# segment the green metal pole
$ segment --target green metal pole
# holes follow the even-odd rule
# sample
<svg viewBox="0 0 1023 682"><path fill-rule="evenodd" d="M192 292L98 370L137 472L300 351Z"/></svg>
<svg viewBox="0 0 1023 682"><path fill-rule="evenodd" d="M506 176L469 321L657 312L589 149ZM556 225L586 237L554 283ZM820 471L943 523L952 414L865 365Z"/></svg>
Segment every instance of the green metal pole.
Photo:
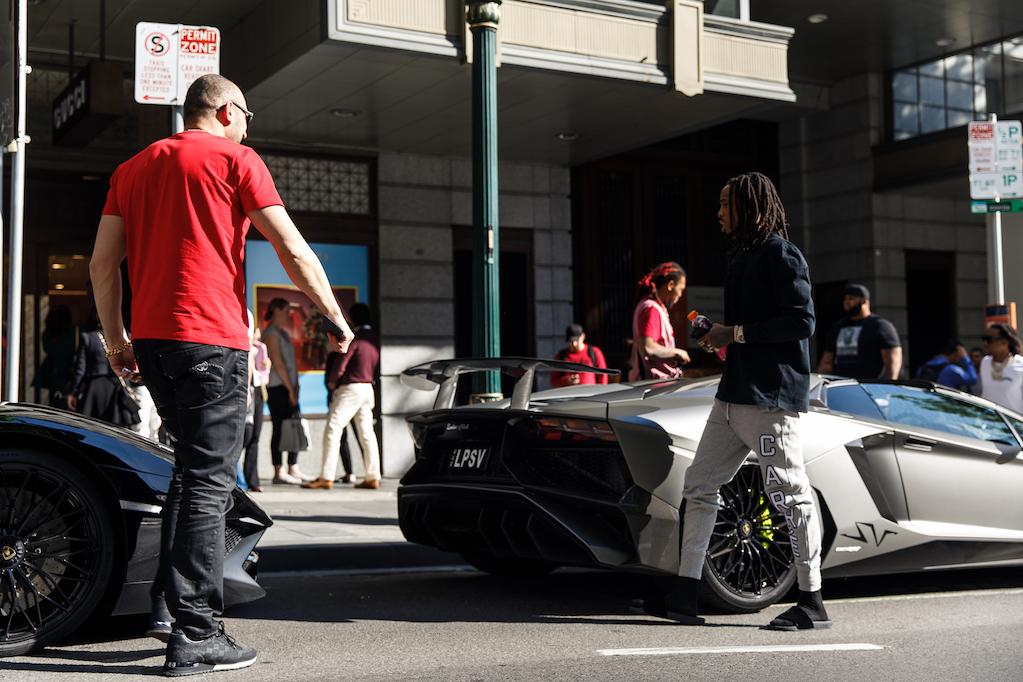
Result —
<svg viewBox="0 0 1023 682"><path fill-rule="evenodd" d="M477 357L500 357L499 235L498 222L497 99L496 86L497 26L500 20L500 0L481 1L469 0L467 4L467 19L473 38L472 85L473 89L473 354ZM498 372L479 373L476 388L482 400L500 397L500 382Z"/></svg>

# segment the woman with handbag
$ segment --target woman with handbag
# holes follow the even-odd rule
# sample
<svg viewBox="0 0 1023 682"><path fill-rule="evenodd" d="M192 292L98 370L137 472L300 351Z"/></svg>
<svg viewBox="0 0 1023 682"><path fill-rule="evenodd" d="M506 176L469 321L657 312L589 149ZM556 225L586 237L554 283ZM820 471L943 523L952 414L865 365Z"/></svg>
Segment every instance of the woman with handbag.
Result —
<svg viewBox="0 0 1023 682"><path fill-rule="evenodd" d="M294 347L290 334L285 330L290 314L290 304L284 298L274 298L268 305L264 318L270 324L263 330L263 340L266 345L271 363L270 375L267 385L267 400L272 420L271 454L274 468L274 483L300 484L307 479L297 467L298 449L287 451L288 465L285 471L281 441L286 421L298 417L299 392L298 375Z"/></svg>
<svg viewBox="0 0 1023 682"><path fill-rule="evenodd" d="M68 407L84 415L117 425L130 428L140 423L139 406L128 393L119 377L115 375L107 359L106 348L100 333L98 319L94 307L89 322L84 325L79 337L68 393Z"/></svg>
<svg viewBox="0 0 1023 682"><path fill-rule="evenodd" d="M681 266L674 262L665 262L655 267L638 282L639 301L634 312L632 326L633 337L631 370L628 377L630 382L648 379L670 379L682 376L681 365L690 363L690 357L684 349L676 348L674 334L668 312L681 298L686 286L686 274Z"/></svg>

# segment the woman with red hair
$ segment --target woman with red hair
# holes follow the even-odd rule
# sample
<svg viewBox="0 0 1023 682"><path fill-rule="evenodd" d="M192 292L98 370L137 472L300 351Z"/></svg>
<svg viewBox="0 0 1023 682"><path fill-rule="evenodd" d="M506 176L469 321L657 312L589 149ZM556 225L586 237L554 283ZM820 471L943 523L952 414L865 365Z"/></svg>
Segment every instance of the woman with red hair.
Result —
<svg viewBox="0 0 1023 682"><path fill-rule="evenodd" d="M686 286L686 273L677 262L665 262L655 267L638 282L639 301L634 311L632 327L633 336L631 369L628 377L630 381L649 379L667 379L680 377L682 372L679 366L690 363L690 357L684 349L676 348L674 334L668 312L681 298Z"/></svg>

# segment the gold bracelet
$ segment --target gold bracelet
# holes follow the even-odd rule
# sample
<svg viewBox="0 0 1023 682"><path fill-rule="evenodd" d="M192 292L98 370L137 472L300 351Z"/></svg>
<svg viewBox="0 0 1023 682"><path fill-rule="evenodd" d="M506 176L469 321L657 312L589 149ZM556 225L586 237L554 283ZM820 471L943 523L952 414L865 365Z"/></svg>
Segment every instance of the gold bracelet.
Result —
<svg viewBox="0 0 1023 682"><path fill-rule="evenodd" d="M109 358L122 353L128 350L133 346L129 341L123 344L107 350L105 352L106 357Z"/></svg>

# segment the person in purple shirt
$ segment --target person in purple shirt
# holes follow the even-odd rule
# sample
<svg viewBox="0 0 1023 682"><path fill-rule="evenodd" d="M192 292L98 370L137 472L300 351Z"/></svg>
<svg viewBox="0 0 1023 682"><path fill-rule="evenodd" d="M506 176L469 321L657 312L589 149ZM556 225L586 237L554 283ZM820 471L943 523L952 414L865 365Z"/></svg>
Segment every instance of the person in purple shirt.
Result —
<svg viewBox="0 0 1023 682"><path fill-rule="evenodd" d="M373 425L373 409L375 405L374 383L379 365L379 343L375 332L370 325L370 307L363 303L355 303L348 312L356 335L354 341L327 379L327 386L333 393L329 409L323 442L322 469L319 477L314 481L303 484L304 488L332 489L336 473L341 435L349 423L353 424L362 450L366 473L364 480L354 487L373 489L379 488L381 475L379 449Z"/></svg>
<svg viewBox="0 0 1023 682"><path fill-rule="evenodd" d="M963 344L957 340L953 339L947 341L941 352L922 366L916 374L916 378L931 381L955 389L966 391L978 382L978 374L970 356Z"/></svg>

